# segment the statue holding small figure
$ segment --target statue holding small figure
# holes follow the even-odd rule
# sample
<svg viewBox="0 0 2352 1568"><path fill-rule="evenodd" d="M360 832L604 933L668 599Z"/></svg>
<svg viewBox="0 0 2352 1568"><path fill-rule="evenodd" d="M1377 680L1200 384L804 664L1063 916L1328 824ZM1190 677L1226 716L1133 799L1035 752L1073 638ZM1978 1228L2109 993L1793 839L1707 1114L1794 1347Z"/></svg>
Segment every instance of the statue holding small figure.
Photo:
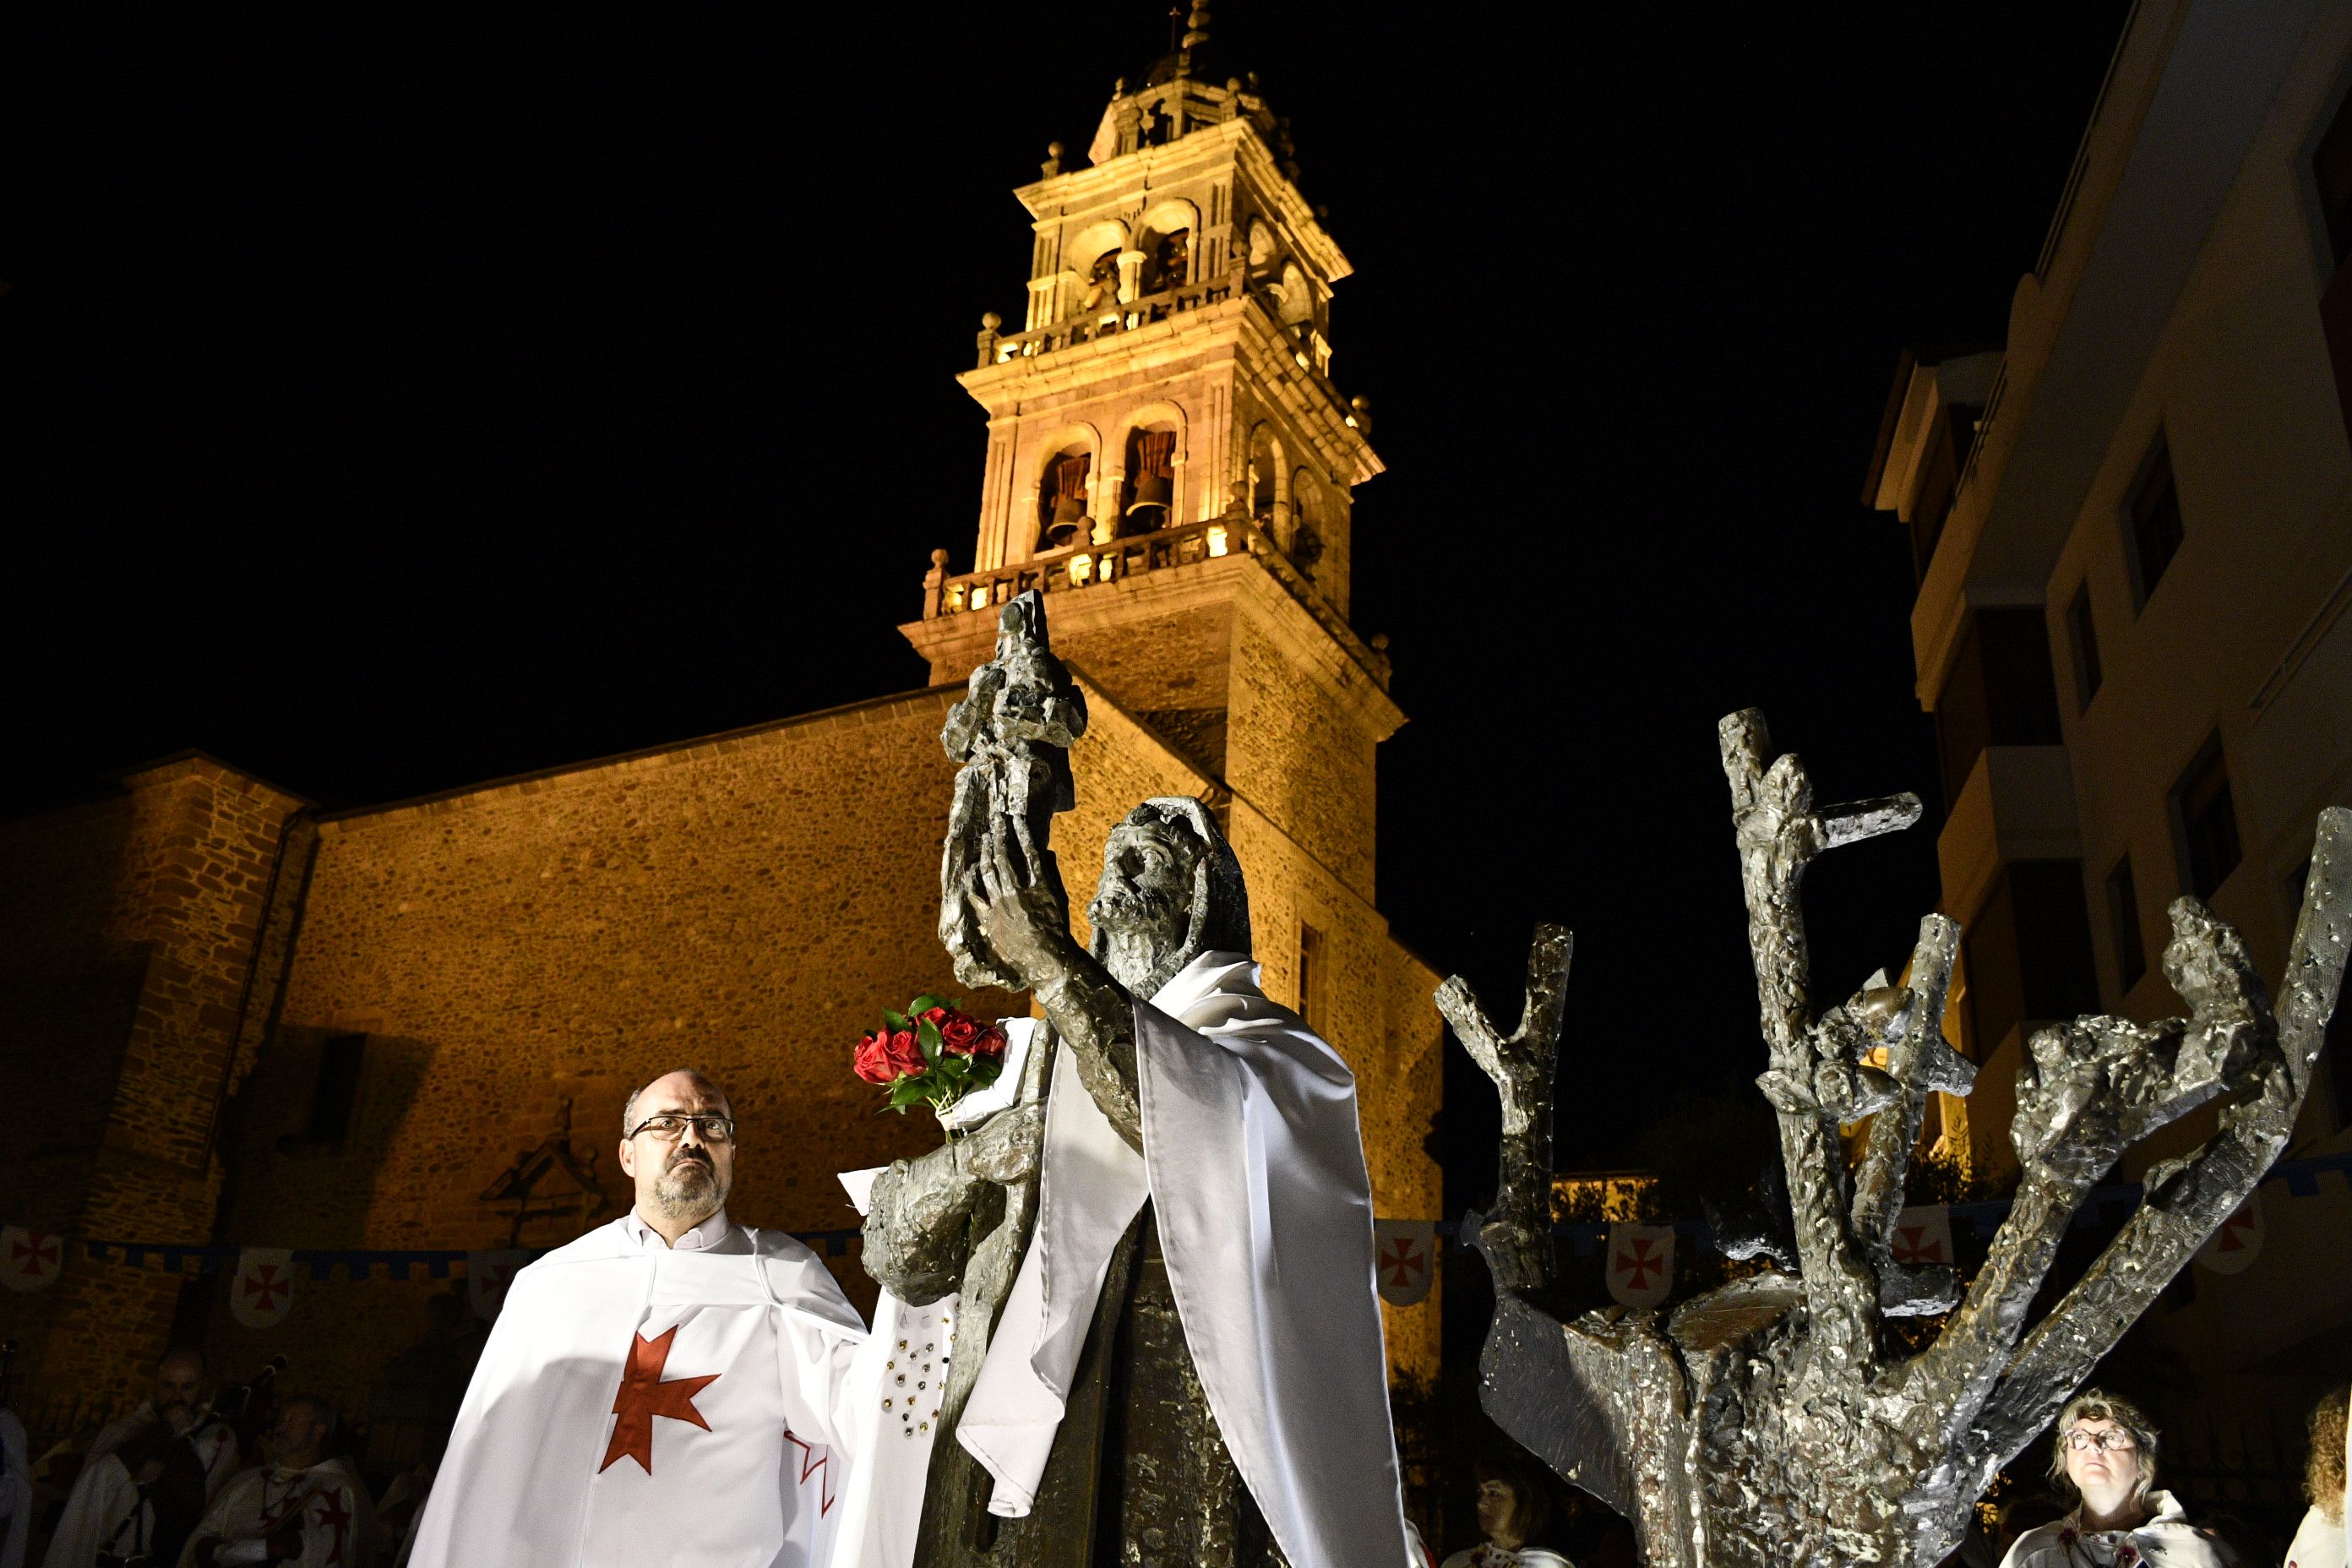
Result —
<svg viewBox="0 0 2352 1568"><path fill-rule="evenodd" d="M996 661L976 672L945 733L950 752L963 760L942 869L942 931L964 977L1028 989L1041 1006L1013 1104L941 1148L879 1173L867 1202L865 1267L894 1297L920 1306L956 1293L953 1355L925 1478L915 1560L931 1568L1072 1568L1149 1559L1217 1568L1338 1568L1408 1560L1379 1310L1371 1283L1372 1215L1350 1072L1329 1046L1259 989L1240 861L1208 807L1184 796L1145 801L1110 832L1083 947L1074 936L1047 839L1052 813L1071 804L1066 746L1083 729L1083 701L1045 644L1042 602L1027 595L1005 608Z"/></svg>

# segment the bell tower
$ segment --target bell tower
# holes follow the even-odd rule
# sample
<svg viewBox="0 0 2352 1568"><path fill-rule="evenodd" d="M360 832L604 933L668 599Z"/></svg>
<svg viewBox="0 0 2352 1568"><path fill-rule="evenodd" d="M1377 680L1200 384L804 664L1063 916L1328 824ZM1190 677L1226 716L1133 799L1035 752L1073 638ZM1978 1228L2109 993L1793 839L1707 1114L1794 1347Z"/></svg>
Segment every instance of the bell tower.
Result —
<svg viewBox="0 0 2352 1568"><path fill-rule="evenodd" d="M1390 697L1386 637L1362 638L1349 622L1354 489L1380 473L1366 403L1343 396L1332 379L1331 291L1351 267L1298 189L1286 133L1253 79L1213 68L1205 12L1197 8L1180 47L1116 89L1084 158L1072 164L1055 143L1036 180L1015 192L1032 221L1025 309L1016 331L994 311L983 317L973 364L959 379L988 417L976 538L966 570L936 550L918 619L901 627L940 685L961 682L992 648L998 606L1024 590L1043 589L1054 647L1088 693L1092 724L1071 755L1079 803L1055 830L1081 938L1084 899L1111 825L1140 798L1193 795L1215 809L1248 876L1255 948L1268 994L1300 1012L1352 1068L1378 1215L1414 1221L1439 1212L1438 1176L1423 1143L1442 1095L1442 1031L1430 997L1439 977L1394 939L1374 903L1375 750L1405 719ZM1384 1309L1394 1364L1425 1376L1437 1367L1437 1298Z"/></svg>
<svg viewBox="0 0 2352 1568"><path fill-rule="evenodd" d="M1018 331L993 310L983 317L974 366L958 379L987 412L989 431L971 570L952 573L945 552L936 552L920 620L903 628L941 682L959 680L987 653L997 604L1032 586L1050 593L1055 643L1111 696L1210 773L1239 788L1231 741L1247 695L1234 689L1234 605L1250 597L1287 627L1285 662L1314 665L1342 689L1364 755L1403 718L1386 700L1388 658L1349 626L1353 488L1380 473L1365 399L1344 397L1331 378L1330 294L1352 268L1297 187L1288 135L1255 81L1216 68L1202 6L1176 50L1116 88L1084 158L1071 164L1055 142L1037 180L1016 190L1032 227L1025 311ZM1369 793L1360 799L1369 894Z"/></svg>

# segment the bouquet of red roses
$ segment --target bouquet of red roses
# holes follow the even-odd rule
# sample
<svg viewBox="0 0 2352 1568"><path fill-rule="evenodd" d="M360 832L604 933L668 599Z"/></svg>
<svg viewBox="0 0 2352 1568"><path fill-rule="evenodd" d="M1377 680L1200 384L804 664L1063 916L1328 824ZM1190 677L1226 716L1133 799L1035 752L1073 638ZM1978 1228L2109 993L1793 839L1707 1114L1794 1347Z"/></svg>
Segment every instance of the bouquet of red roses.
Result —
<svg viewBox="0 0 2352 1568"><path fill-rule="evenodd" d="M902 1112L915 1105L928 1105L936 1112L947 1111L968 1093L992 1085L1003 1070L1007 1037L1000 1026L985 1025L934 995L915 997L904 1014L885 1009L883 1027L861 1038L856 1048L853 1069L861 1079L888 1088L887 1108Z"/></svg>

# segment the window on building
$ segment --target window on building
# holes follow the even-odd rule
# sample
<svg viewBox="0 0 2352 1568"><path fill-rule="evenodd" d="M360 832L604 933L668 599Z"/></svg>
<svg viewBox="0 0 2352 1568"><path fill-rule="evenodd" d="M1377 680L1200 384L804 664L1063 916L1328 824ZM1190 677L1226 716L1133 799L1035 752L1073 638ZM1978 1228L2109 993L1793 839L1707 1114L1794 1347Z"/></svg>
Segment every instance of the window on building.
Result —
<svg viewBox="0 0 2352 1568"><path fill-rule="evenodd" d="M1955 803L1986 745L2055 745L2063 741L2052 664L2049 630L2042 606L1981 606L1971 613L1962 645L1936 710L1938 742L1944 762L1947 808Z"/></svg>
<svg viewBox="0 0 2352 1568"><path fill-rule="evenodd" d="M313 1143L341 1142L348 1134L358 1095L367 1037L363 1033L331 1037L322 1043L320 1065L311 1103L307 1137Z"/></svg>
<svg viewBox="0 0 2352 1568"><path fill-rule="evenodd" d="M2118 860L2106 878L2106 895L2118 972L2119 997L2129 993L2147 971L2134 872L2128 853Z"/></svg>
<svg viewBox="0 0 2352 1568"><path fill-rule="evenodd" d="M2172 792L2172 806L2184 885L2198 899L2209 900L2242 858L2231 789L2218 734L2209 739Z"/></svg>
<svg viewBox="0 0 2352 1568"><path fill-rule="evenodd" d="M1315 928L1302 922L1299 932L1298 973L1298 1011L1302 1019L1319 1033L1325 1027L1327 1008L1325 994L1328 984L1328 958L1324 935Z"/></svg>
<svg viewBox="0 0 2352 1568"><path fill-rule="evenodd" d="M2068 608L2066 621L2074 671L2078 712L2086 710L2101 686L2102 670L2095 621L2086 583L2079 588Z"/></svg>
<svg viewBox="0 0 2352 1568"><path fill-rule="evenodd" d="M1992 891L1964 934L1969 1026L1979 1051L1990 1056L2014 1027L2097 1011L2099 1005L2081 862L2072 859L2012 861L1997 878Z"/></svg>
<svg viewBox="0 0 2352 1568"><path fill-rule="evenodd" d="M2160 431L2126 500L2127 551L2137 602L2142 606L2155 591L2183 540L2183 521L2167 442Z"/></svg>

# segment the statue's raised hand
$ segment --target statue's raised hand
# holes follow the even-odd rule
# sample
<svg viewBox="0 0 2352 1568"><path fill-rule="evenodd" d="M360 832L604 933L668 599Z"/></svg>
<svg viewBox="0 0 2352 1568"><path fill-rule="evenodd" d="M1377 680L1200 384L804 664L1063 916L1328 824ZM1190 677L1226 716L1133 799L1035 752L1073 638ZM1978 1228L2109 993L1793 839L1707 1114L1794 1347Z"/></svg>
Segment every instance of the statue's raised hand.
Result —
<svg viewBox="0 0 2352 1568"><path fill-rule="evenodd" d="M1066 973L1078 951L1069 931L1066 903L1058 889L1047 883L1014 837L1013 818L1001 812L992 818L975 858L981 888L971 902L987 944L1028 990L1037 990L1052 978Z"/></svg>
<svg viewBox="0 0 2352 1568"><path fill-rule="evenodd" d="M1045 1108L1041 1104L1016 1105L991 1117L960 1144L968 1171L975 1177L1003 1185L1034 1175L1041 1159Z"/></svg>

